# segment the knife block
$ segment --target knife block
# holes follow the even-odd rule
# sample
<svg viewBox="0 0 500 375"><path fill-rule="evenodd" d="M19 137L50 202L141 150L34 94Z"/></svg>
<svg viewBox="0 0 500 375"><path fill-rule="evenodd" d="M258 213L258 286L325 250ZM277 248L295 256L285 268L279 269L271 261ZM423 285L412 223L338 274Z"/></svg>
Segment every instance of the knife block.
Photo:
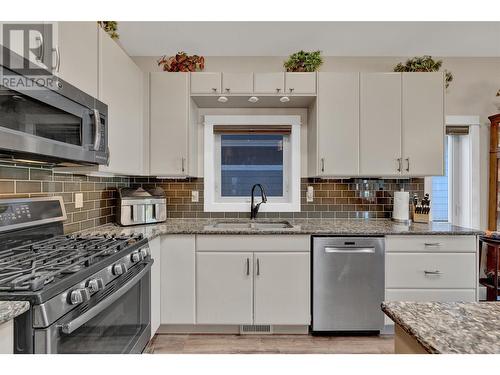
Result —
<svg viewBox="0 0 500 375"><path fill-rule="evenodd" d="M429 214L424 214L416 213L415 211L415 207L412 203L412 221L415 223L429 223Z"/></svg>

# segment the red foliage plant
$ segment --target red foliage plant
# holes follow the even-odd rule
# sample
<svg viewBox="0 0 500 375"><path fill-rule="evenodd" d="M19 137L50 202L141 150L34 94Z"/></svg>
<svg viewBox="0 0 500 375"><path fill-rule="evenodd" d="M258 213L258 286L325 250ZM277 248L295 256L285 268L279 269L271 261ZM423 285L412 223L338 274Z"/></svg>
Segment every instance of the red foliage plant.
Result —
<svg viewBox="0 0 500 375"><path fill-rule="evenodd" d="M158 61L158 66L162 66L163 71L174 72L194 72L198 70L203 70L205 61L203 56L193 55L189 56L184 52L179 52L174 56L168 57L163 55Z"/></svg>

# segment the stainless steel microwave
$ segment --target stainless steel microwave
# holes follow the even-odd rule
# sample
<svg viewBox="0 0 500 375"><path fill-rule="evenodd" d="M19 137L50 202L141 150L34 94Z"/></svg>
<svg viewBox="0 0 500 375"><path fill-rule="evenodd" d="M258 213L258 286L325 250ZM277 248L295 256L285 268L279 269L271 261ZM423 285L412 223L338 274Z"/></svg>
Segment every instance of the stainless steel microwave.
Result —
<svg viewBox="0 0 500 375"><path fill-rule="evenodd" d="M103 103L47 71L40 69L28 69L26 60L0 45L2 56L0 69L0 159L4 161L25 162L32 161L60 165L80 165L109 164L107 106Z"/></svg>

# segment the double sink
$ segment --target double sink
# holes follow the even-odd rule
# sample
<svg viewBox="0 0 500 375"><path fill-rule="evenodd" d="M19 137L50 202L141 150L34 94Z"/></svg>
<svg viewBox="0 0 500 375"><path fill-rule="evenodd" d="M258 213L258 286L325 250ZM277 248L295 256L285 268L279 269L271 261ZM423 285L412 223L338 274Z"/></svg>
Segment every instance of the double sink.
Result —
<svg viewBox="0 0 500 375"><path fill-rule="evenodd" d="M211 230L255 230L263 231L268 230L297 229L298 227L293 225L287 221L218 221L205 227L206 229Z"/></svg>

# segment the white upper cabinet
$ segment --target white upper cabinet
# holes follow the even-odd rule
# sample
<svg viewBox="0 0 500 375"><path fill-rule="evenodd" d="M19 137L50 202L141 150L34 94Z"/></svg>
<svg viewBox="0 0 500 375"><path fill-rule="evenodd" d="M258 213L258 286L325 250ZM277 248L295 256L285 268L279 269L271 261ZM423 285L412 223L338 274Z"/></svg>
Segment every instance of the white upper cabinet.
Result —
<svg viewBox="0 0 500 375"><path fill-rule="evenodd" d="M222 73L222 92L226 94L230 94L253 93L253 73Z"/></svg>
<svg viewBox="0 0 500 375"><path fill-rule="evenodd" d="M360 176L392 176L401 174L401 73L361 73L360 80Z"/></svg>
<svg viewBox="0 0 500 375"><path fill-rule="evenodd" d="M104 171L118 174L135 175L143 175L143 135L143 73L118 44L106 33L100 28L99 33L100 47L99 72L100 82L99 99L108 105L108 142L110 153L110 162L108 167L99 167Z"/></svg>
<svg viewBox="0 0 500 375"><path fill-rule="evenodd" d="M286 72L285 75L285 94L316 94L316 73L312 72Z"/></svg>
<svg viewBox="0 0 500 375"><path fill-rule="evenodd" d="M285 75L281 72L276 73L254 73L254 92L256 93L275 94L284 92Z"/></svg>
<svg viewBox="0 0 500 375"><path fill-rule="evenodd" d="M54 74L60 77L74 86L94 97L98 97L98 66L99 58L98 35L98 27L97 22L58 22L56 30L57 34L57 45L55 46L54 67Z"/></svg>
<svg viewBox="0 0 500 375"><path fill-rule="evenodd" d="M221 72L194 72L190 73L191 77L191 94L221 94Z"/></svg>
<svg viewBox="0 0 500 375"><path fill-rule="evenodd" d="M172 73L162 72L150 74L150 174L158 176L186 176L188 172L188 141L189 131L188 127L189 121L189 73Z"/></svg>
<svg viewBox="0 0 500 375"><path fill-rule="evenodd" d="M402 96L403 154L403 175L420 176L443 175L444 170L444 73L438 72L434 73L402 73Z"/></svg>
<svg viewBox="0 0 500 375"><path fill-rule="evenodd" d="M359 73L322 73L318 73L317 124L316 134L318 151L316 155L309 155L317 160L315 167L316 171L312 175L329 176L355 176L359 174Z"/></svg>

